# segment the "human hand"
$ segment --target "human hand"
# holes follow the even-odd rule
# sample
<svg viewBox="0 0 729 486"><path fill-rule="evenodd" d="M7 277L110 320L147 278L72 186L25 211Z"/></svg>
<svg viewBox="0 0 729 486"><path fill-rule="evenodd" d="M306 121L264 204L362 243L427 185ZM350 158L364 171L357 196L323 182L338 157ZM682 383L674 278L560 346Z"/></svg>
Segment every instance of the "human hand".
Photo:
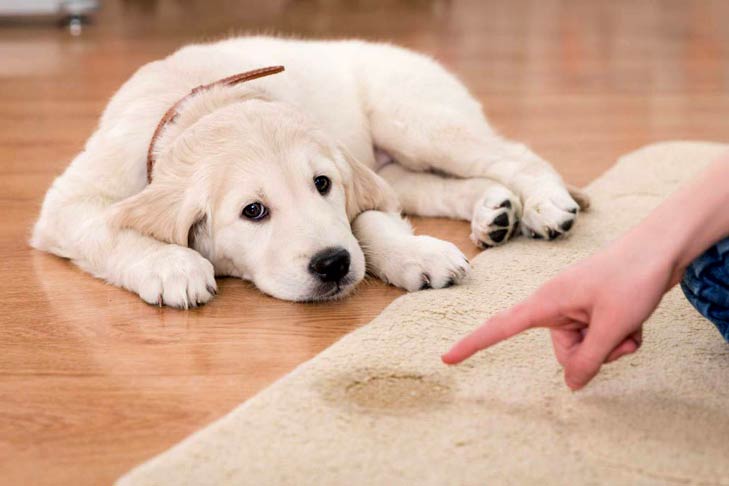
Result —
<svg viewBox="0 0 729 486"><path fill-rule="evenodd" d="M563 367L565 382L573 391L582 388L597 374L603 364L611 362L636 351L642 343L642 325L658 305L664 293L680 280L670 259L664 258L648 235L634 235L621 240L605 250L569 268L543 285L531 296L508 310L498 313L452 347L442 358L447 365L459 363L477 352L530 328L549 327L556 358Z"/></svg>

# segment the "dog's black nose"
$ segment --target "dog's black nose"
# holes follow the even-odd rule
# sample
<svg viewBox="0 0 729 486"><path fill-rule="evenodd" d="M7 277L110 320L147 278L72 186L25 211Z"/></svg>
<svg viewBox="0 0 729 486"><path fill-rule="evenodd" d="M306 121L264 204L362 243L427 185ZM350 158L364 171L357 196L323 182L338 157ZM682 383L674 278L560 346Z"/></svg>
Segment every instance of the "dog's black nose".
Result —
<svg viewBox="0 0 729 486"><path fill-rule="evenodd" d="M324 282L335 282L341 280L349 272L350 262L350 255L348 251L340 247L335 247L322 250L313 256L308 267L310 272Z"/></svg>

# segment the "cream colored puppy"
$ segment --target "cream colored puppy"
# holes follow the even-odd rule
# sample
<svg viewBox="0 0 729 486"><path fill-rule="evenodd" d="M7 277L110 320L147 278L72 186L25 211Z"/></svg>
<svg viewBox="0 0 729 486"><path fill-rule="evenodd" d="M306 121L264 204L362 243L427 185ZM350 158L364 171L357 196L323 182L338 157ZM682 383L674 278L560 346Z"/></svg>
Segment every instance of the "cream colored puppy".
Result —
<svg viewBox="0 0 729 486"><path fill-rule="evenodd" d="M146 302L186 308L209 301L216 292L215 275L241 277L271 296L298 301L322 300L344 296L364 277L365 270L394 285L410 290L444 287L458 282L467 274L468 262L453 244L425 236L415 236L399 212L471 220L473 242L482 246L501 244L514 234L519 221L528 237L553 238L571 229L578 207L553 169L526 147L504 140L491 130L479 105L459 82L432 59L394 46L353 41L319 42L247 37L183 48L167 58L143 66L113 97L85 148L49 189L32 236L32 246L72 260L89 273L139 294ZM215 82L223 78L271 65L285 65L284 73L274 69Z"/></svg>

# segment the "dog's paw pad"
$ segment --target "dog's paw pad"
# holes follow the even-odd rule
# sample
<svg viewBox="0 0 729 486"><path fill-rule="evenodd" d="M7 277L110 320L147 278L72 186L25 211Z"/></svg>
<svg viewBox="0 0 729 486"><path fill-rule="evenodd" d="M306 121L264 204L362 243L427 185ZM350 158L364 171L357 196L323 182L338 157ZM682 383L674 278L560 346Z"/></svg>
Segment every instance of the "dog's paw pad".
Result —
<svg viewBox="0 0 729 486"><path fill-rule="evenodd" d="M510 221L509 214L505 211L500 214L493 220L492 224L496 226L503 227L509 227L510 225Z"/></svg>
<svg viewBox="0 0 729 486"><path fill-rule="evenodd" d="M508 209L512 207L512 204L510 200L509 199L505 199L498 207L500 208L504 208Z"/></svg>
<svg viewBox="0 0 729 486"><path fill-rule="evenodd" d="M516 233L521 211L521 205L519 200L514 194L505 199L500 198L495 201L487 194L476 205L471 223L472 230L470 238L475 245L484 249L503 244Z"/></svg>
<svg viewBox="0 0 729 486"><path fill-rule="evenodd" d="M505 230L499 230L493 231L489 233L489 239L493 242L497 243L501 243L505 238L510 230L503 229Z"/></svg>

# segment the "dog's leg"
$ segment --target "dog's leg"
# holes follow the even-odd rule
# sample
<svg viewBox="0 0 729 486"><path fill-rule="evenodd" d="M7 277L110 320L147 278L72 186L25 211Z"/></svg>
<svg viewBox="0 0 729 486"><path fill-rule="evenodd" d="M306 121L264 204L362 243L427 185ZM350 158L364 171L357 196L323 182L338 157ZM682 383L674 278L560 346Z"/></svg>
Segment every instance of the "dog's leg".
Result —
<svg viewBox="0 0 729 486"><path fill-rule="evenodd" d="M413 171L437 171L463 178L484 177L497 181L510 189L521 198L523 207L522 231L529 236L552 239L568 231L572 226L579 208L559 176L550 165L524 145L507 140L494 133L485 119L481 107L460 82L432 60L408 51L380 46L379 58L361 58L365 110L368 114L374 144L388 153L401 164ZM378 59L388 59L387 67L373 68Z"/></svg>
<svg viewBox="0 0 729 486"><path fill-rule="evenodd" d="M194 250L176 245L164 243L131 230L118 230L108 224L108 205L97 197L82 197L75 195L70 199L55 184L48 193L39 219L35 226L31 243L34 247L70 259L84 270L113 284L137 293L144 301L153 304L185 308L208 302L217 291L213 265Z"/></svg>
<svg viewBox="0 0 729 486"><path fill-rule="evenodd" d="M417 236L413 234L410 224L398 214L371 210L361 213L352 223L353 231L364 251L368 272L387 282L410 291L431 288L443 288L460 282L466 275L470 267L468 261L456 246L449 242L426 236Z"/></svg>
<svg viewBox="0 0 729 486"><path fill-rule="evenodd" d="M502 244L515 234L521 215L521 203L518 196L501 184L486 178L477 178L461 179L429 173L411 171L393 162L382 168L378 173L395 189L405 213L418 216L443 217L470 221L472 231L470 237L474 244L483 248Z"/></svg>
<svg viewBox="0 0 729 486"><path fill-rule="evenodd" d="M482 135L472 130L456 117L449 120L439 112L415 114L418 120L432 119L432 124L419 122L420 127L405 128L409 122L398 124L383 123L377 131L375 143L392 154L399 163L411 170L418 171L434 170L462 178L488 178L503 184L520 197L523 206L522 233L534 238L554 239L572 228L579 206L571 196L561 179L553 169L525 146L505 140L495 135Z"/></svg>

